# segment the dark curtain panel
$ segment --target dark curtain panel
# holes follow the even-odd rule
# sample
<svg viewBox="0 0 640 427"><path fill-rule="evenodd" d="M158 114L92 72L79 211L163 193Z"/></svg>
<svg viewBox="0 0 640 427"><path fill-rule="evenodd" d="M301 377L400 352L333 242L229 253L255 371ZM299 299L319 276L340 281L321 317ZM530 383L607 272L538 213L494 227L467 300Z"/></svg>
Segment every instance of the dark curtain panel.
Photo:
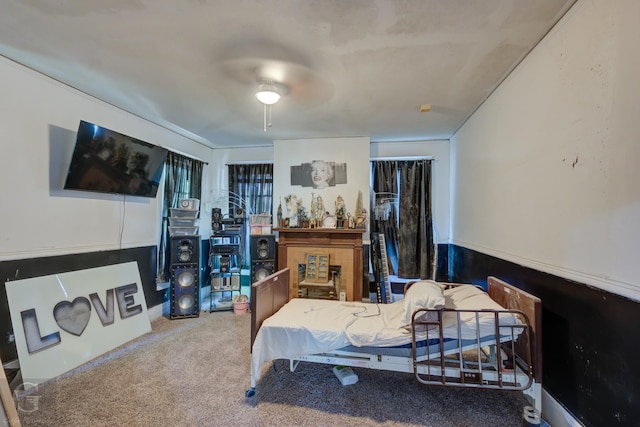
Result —
<svg viewBox="0 0 640 427"><path fill-rule="evenodd" d="M201 199L203 162L170 151L165 162L164 179L164 191L161 236L158 257L158 267L157 282L167 282L170 277L169 272L170 248L168 244L170 238L168 229L170 212L170 208L174 208L178 207L178 200L185 198L194 198Z"/></svg>
<svg viewBox="0 0 640 427"><path fill-rule="evenodd" d="M389 264L390 273L403 278L434 278L435 253L431 205L431 160L421 160L397 161L372 161L372 186L375 196L371 199L378 204L372 206L371 227L372 232L384 233Z"/></svg>
<svg viewBox="0 0 640 427"><path fill-rule="evenodd" d="M398 185L397 161L372 161L371 164L372 189L374 193L371 198L372 204L375 203L371 209L371 232L384 234L385 239L388 265L390 274L398 275L398 216L397 207Z"/></svg>
<svg viewBox="0 0 640 427"><path fill-rule="evenodd" d="M233 215L238 206L244 208L247 221L249 220L248 214L259 214L266 213L271 214L273 201L273 164L228 164L229 197L229 214ZM250 230L246 225L243 241L243 248L242 265L245 267L250 267L249 245L244 243L249 241Z"/></svg>

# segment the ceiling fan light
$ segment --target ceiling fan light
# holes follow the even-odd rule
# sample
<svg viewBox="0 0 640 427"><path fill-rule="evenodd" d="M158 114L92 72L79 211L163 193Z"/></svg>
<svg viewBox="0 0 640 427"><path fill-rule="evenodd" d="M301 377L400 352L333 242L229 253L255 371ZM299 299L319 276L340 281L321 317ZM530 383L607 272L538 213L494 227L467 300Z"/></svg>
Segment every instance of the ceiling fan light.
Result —
<svg viewBox="0 0 640 427"><path fill-rule="evenodd" d="M256 94L257 99L264 104L269 105L276 104L274 103L278 102L281 96L278 91L278 88L274 85L264 84L260 85Z"/></svg>

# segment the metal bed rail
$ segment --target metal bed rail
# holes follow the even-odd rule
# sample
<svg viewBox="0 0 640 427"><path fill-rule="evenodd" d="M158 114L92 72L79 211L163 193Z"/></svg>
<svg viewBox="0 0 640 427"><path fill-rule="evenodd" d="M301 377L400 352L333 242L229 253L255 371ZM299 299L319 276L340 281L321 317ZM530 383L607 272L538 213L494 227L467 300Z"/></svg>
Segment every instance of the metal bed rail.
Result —
<svg viewBox="0 0 640 427"><path fill-rule="evenodd" d="M533 355L531 341L531 328L527 315L520 310L465 310L445 308L441 309L420 309L413 313L411 326L412 340L413 372L418 381L425 384L503 389L504 390L525 390L530 388L534 381L533 366ZM445 352L444 343L445 313L452 312L457 332L458 350L453 352ZM426 333L426 339L438 339L439 351L418 355L417 341L424 338ZM488 315L492 317L494 339L490 345L482 341L487 337L481 337L480 326L481 316L486 324ZM462 339L462 329L463 323L475 328L475 339ZM526 342L524 354L516 351L516 342ZM463 313L471 314L462 320ZM452 316L448 316L446 320L450 323Z"/></svg>

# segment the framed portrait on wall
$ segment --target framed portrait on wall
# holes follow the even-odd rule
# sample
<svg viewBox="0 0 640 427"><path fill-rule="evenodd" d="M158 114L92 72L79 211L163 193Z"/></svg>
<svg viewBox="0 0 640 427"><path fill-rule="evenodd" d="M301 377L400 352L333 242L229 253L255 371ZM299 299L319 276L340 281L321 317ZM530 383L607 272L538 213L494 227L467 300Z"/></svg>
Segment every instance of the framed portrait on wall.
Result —
<svg viewBox="0 0 640 427"><path fill-rule="evenodd" d="M291 166L291 185L299 185L303 187L310 187L314 189L321 189L335 186L341 184L347 184L347 164L323 160L313 160L309 162Z"/></svg>

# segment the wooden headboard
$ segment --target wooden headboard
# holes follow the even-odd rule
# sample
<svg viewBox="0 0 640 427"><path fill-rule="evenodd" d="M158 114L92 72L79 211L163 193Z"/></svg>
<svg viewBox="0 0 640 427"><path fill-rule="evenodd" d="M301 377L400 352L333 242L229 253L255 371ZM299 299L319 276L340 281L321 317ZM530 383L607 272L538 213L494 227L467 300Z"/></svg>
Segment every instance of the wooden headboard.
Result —
<svg viewBox="0 0 640 427"><path fill-rule="evenodd" d="M256 336L263 321L279 310L289 299L289 286L290 270L285 268L259 281L252 284L251 289L250 307L251 309L251 350Z"/></svg>
<svg viewBox="0 0 640 427"><path fill-rule="evenodd" d="M542 344L541 333L542 329L541 318L541 300L537 297L511 285L493 276L488 276L488 292L490 297L504 308L509 309L522 311L528 318L532 329L531 334L531 341L534 349L532 362L535 380L538 384L542 382ZM532 345L529 343L518 343L518 345Z"/></svg>

